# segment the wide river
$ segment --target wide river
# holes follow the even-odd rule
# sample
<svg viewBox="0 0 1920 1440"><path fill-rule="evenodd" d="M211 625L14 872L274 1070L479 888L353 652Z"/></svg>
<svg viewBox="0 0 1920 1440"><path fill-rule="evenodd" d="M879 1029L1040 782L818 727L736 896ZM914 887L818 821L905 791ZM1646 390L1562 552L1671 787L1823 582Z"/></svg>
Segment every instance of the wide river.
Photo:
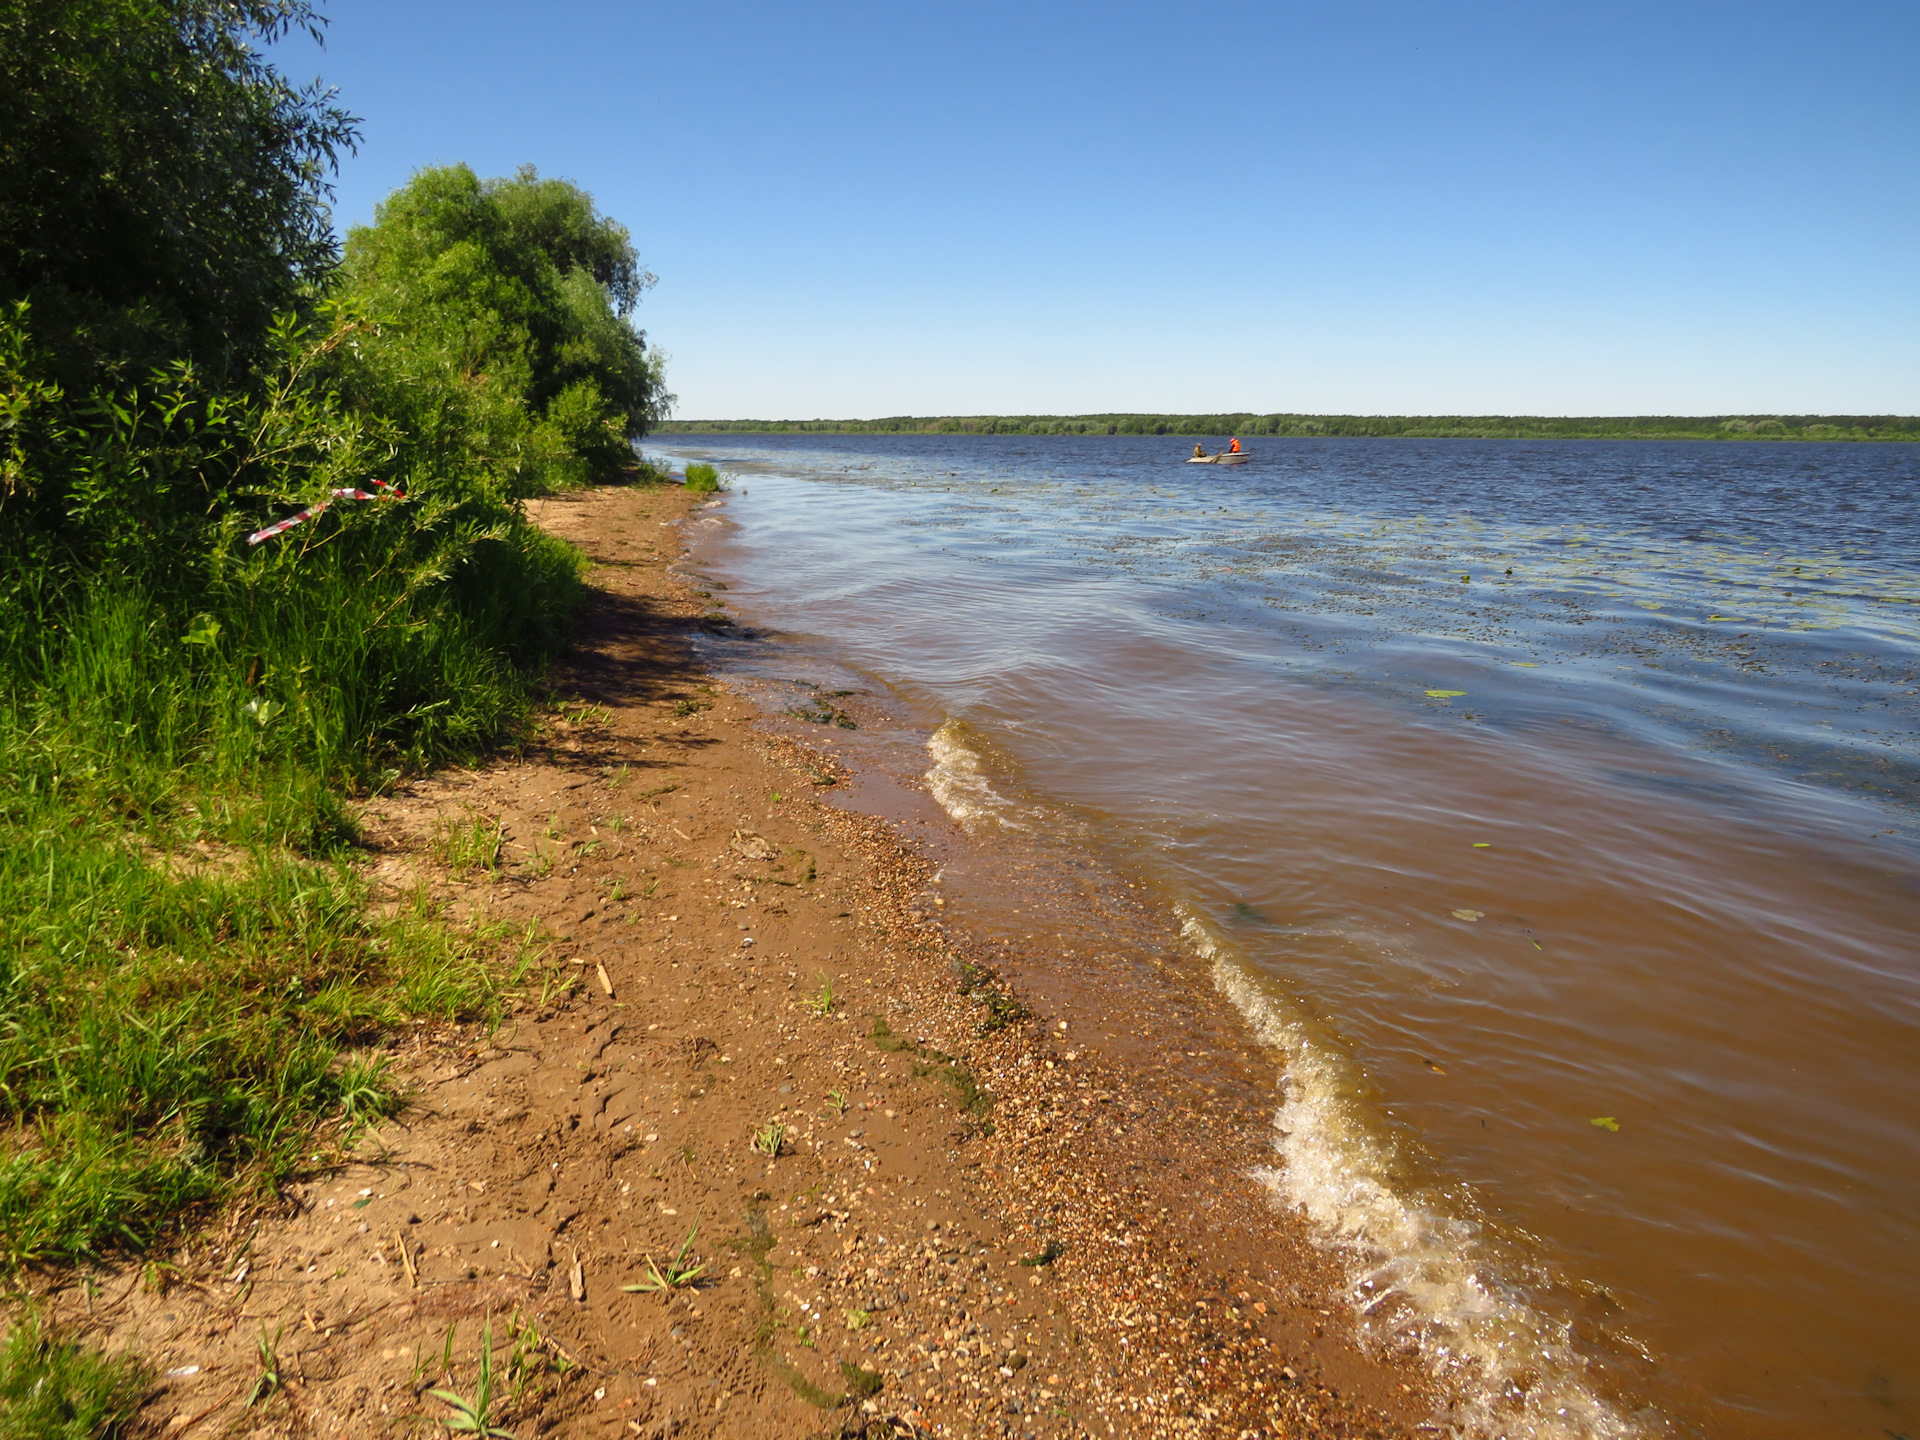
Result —
<svg viewBox="0 0 1920 1440"><path fill-rule="evenodd" d="M1260 439L1242 468L1183 465L1191 437L659 436L650 452L718 461L736 485L698 539L698 567L726 583L739 618L864 685L914 721L926 786L973 835L1050 832L1128 875L1184 924L1191 963L1241 1004L1251 1038L1285 1057L1267 1185L1350 1257L1352 1301L1370 1334L1419 1344L1470 1398L1453 1420L1486 1435L1920 1438L1920 446Z"/></svg>

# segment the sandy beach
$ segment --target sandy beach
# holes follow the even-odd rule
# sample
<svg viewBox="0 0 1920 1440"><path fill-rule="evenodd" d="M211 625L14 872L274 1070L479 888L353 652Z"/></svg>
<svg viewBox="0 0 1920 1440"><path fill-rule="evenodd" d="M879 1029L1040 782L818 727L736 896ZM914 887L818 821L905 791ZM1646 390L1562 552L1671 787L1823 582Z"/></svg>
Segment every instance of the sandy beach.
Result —
<svg viewBox="0 0 1920 1440"><path fill-rule="evenodd" d="M522 960L498 1028L432 1029L384 1042L411 1101L334 1169L158 1263L40 1276L55 1314L84 1322L107 1347L136 1346L165 1376L142 1424L162 1436L398 1434L454 1416L438 1389L473 1403L490 1383L493 1422L514 1435L1386 1436L1428 1432L1444 1404L1410 1360L1362 1350L1327 1296L1338 1272L1249 1172L1267 1162L1277 1072L1208 987L1159 973L1073 981L1043 952L983 939L950 922L938 870L904 825L849 805L856 779L794 723L772 721L696 665L691 637L732 624L710 595L670 573L692 497L667 489L609 487L537 503L538 519L590 555L592 596L575 649L554 678L559 705L525 751L472 771L439 774L367 803L361 817L384 904L426 905L513 937ZM1146 1058L1155 1028L1213 1031L1237 1059L1187 1076ZM444 836L483 821L500 840L493 868L449 866Z"/></svg>

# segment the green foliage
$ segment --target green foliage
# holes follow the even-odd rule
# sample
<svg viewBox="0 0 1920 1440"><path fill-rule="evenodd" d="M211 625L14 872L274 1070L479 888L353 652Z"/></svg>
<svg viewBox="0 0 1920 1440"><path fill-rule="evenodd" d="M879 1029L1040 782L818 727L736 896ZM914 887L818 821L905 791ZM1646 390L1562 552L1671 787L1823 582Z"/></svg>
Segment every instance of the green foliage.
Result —
<svg viewBox="0 0 1920 1440"><path fill-rule="evenodd" d="M823 974L821 986L818 992L812 996L804 998L802 1003L809 1011L823 1018L831 1015L838 1003L834 990L831 976Z"/></svg>
<svg viewBox="0 0 1920 1440"><path fill-rule="evenodd" d="M301 1169L322 1125L328 1154L396 1105L382 1059L339 1052L412 1015L479 1018L496 1010L499 936L456 931L418 907L382 921L368 914L366 884L339 848L346 829L331 795L293 770L263 792L207 792L165 783L164 774L84 769L111 756L66 747L50 753L11 744L6 763L26 762L0 804L0 1116L17 1134L0 1166L0 1259L13 1264L144 1245L167 1232L183 1208L222 1197L237 1183L269 1187ZM146 807L138 824L124 818L134 805Z"/></svg>
<svg viewBox="0 0 1920 1440"><path fill-rule="evenodd" d="M685 489L698 493L710 493L718 491L721 487L720 473L714 466L700 462L689 462L685 468Z"/></svg>
<svg viewBox="0 0 1920 1440"><path fill-rule="evenodd" d="M87 1348L48 1328L30 1309L17 1313L0 1353L0 1440L100 1440L125 1434L152 1380L147 1368L130 1356L109 1357Z"/></svg>
<svg viewBox="0 0 1920 1440"><path fill-rule="evenodd" d="M647 1276L638 1283L622 1286L623 1291L638 1293L656 1293L671 1298L673 1293L683 1288L697 1287L698 1278L708 1270L709 1262L696 1262L692 1254L692 1248L698 1227L688 1235L676 1252L663 1265L646 1256Z"/></svg>
<svg viewBox="0 0 1920 1440"><path fill-rule="evenodd" d="M491 873L497 870L504 841L504 822L469 816L467 820L447 819L436 825L432 848L435 859L453 871L483 870Z"/></svg>
<svg viewBox="0 0 1920 1440"><path fill-rule="evenodd" d="M435 1389L432 1395L450 1407L452 1414L438 1421L449 1432L472 1435L483 1440L515 1440L511 1433L496 1424L493 1409L496 1400L492 1348L491 1323L489 1318L483 1331L476 1367L476 1387L471 1401L452 1391Z"/></svg>
<svg viewBox="0 0 1920 1440"><path fill-rule="evenodd" d="M353 385L380 400L383 413L406 415L418 444L447 424L485 437L484 454L503 457L498 481L507 495L528 495L585 484L634 466L632 443L667 411L661 360L627 316L653 277L641 268L625 228L598 213L590 197L566 181L539 178L529 166L510 179L481 181L467 166L424 169L379 207L375 225L350 232L344 269L345 292L355 309L378 323L383 344L358 351Z"/></svg>
<svg viewBox="0 0 1920 1440"><path fill-rule="evenodd" d="M268 1401L282 1389L281 1362L276 1349L285 1327L279 1327L270 1338L263 1324L256 1345L259 1367L254 1384L242 1405L244 1409Z"/></svg>
<svg viewBox="0 0 1920 1440"><path fill-rule="evenodd" d="M1464 438L1754 439L1920 441L1920 418L1896 416L1764 416L1730 417L1322 416L1287 414L1144 415L1116 414L1052 416L891 417L867 420L759 421L755 420L663 421L655 428L661 433L792 432L1053 435L1116 435Z"/></svg>
<svg viewBox="0 0 1920 1440"><path fill-rule="evenodd" d="M151 365L187 357L226 376L242 375L263 352L272 320L325 274L335 257L325 180L341 150L353 147L356 123L316 88L295 89L263 59L262 47L300 30L318 38L321 23L308 0L9 0L0 7L0 282L0 304L30 299L40 341L55 350L61 383L77 388L105 374L138 380Z"/></svg>
<svg viewBox="0 0 1920 1440"><path fill-rule="evenodd" d="M1023 1257L1019 1263L1025 1267L1043 1267L1050 1266L1065 1253L1065 1247L1056 1239L1051 1239L1041 1251L1034 1255Z"/></svg>
<svg viewBox="0 0 1920 1440"><path fill-rule="evenodd" d="M520 497L632 466L631 440L666 406L659 360L625 318L648 283L626 234L574 186L533 175L482 183L462 168L424 172L355 237L352 264L336 272L321 180L352 126L323 96L287 87L256 47L319 23L305 0L0 0L0 1143L0 1265L68 1259L163 1241L193 1211L331 1160L397 1105L380 1037L410 1019L497 1019L511 947L502 935L450 925L421 894L389 916L372 912L344 796L520 736L580 594L580 556L527 521ZM498 828L475 825L441 837L449 864L497 865ZM311 519L257 546L248 533L306 507ZM44 1371L67 1353L34 1341ZM384 498L335 500L342 487Z"/></svg>

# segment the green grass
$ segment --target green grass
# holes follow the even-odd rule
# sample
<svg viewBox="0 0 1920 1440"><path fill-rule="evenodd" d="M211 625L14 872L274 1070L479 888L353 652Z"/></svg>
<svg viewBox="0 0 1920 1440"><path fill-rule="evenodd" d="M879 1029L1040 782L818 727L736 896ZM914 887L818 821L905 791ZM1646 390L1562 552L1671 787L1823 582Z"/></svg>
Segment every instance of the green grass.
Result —
<svg viewBox="0 0 1920 1440"><path fill-rule="evenodd" d="M492 1332L490 1317L483 1330L476 1362L475 1389L471 1400L452 1390L433 1390L432 1396L447 1405L452 1413L439 1419L437 1423L451 1433L468 1434L483 1440L514 1440L513 1435L497 1424Z"/></svg>
<svg viewBox="0 0 1920 1440"><path fill-rule="evenodd" d="M504 824L498 820L490 822L482 818L457 819L448 818L435 827L432 848L433 856L440 864L455 872L481 870L491 873L497 870L504 839Z"/></svg>
<svg viewBox="0 0 1920 1440"><path fill-rule="evenodd" d="M685 488L690 491L698 493L712 493L722 488L722 480L719 472L714 466L700 462L689 462L685 468L686 477Z"/></svg>
<svg viewBox="0 0 1920 1440"><path fill-rule="evenodd" d="M129 1355L107 1357L48 1327L29 1309L17 1313L0 1353L0 1440L105 1440L125 1434L152 1380L146 1365Z"/></svg>
<svg viewBox="0 0 1920 1440"><path fill-rule="evenodd" d="M523 591L508 599L449 580L431 597L350 544L320 548L296 568L276 557L182 599L139 577L52 592L32 575L0 569L0 748L0 1263L14 1266L146 1247L240 1192L259 1193L336 1154L396 1103L377 1047L382 1033L413 1018L472 1019L498 1009L504 938L448 926L421 897L388 919L373 914L346 795L513 738L538 702L537 666L563 631L577 585L578 557L541 535L509 534L476 567ZM484 861L487 840L465 836L460 859Z"/></svg>
<svg viewBox="0 0 1920 1440"><path fill-rule="evenodd" d="M803 1000L804 1006L814 1014L823 1018L831 1015L838 1003L834 990L831 976L823 974L821 986L817 993Z"/></svg>
<svg viewBox="0 0 1920 1440"><path fill-rule="evenodd" d="M623 1291L638 1293L657 1293L669 1297L682 1288L696 1287L699 1279L709 1268L709 1262L698 1262L691 1252L697 1230L697 1226L664 1265L657 1262L650 1256L646 1257L647 1276L638 1283L622 1286Z"/></svg>

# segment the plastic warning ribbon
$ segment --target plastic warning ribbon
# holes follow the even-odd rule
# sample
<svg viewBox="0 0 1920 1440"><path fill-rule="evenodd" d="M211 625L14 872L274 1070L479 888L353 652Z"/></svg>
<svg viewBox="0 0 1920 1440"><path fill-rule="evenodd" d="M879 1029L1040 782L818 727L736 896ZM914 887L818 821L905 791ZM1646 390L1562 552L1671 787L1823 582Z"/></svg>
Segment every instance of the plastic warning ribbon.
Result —
<svg viewBox="0 0 1920 1440"><path fill-rule="evenodd" d="M352 487L334 488L329 493L329 498L307 507L288 517L247 536L248 546L254 546L283 533L322 513L329 508L335 500L373 500L382 498L405 499L405 495L396 487L387 482L375 480L376 491L367 491Z"/></svg>

